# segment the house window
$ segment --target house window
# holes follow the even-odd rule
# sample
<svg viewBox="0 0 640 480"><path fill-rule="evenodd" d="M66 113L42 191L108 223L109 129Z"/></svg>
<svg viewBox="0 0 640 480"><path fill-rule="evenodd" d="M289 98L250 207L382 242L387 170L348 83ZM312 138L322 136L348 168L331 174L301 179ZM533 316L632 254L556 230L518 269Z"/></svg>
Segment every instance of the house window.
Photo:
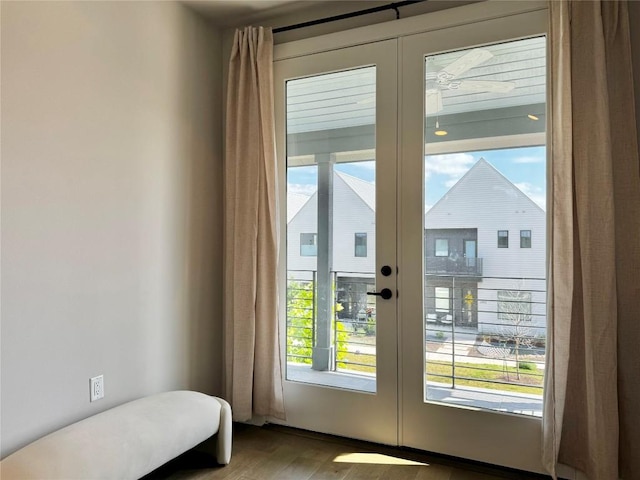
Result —
<svg viewBox="0 0 640 480"><path fill-rule="evenodd" d="M355 233L355 257L367 257L367 233Z"/></svg>
<svg viewBox="0 0 640 480"><path fill-rule="evenodd" d="M445 287L435 287L435 308L436 312L450 313L451 309L450 289Z"/></svg>
<svg viewBox="0 0 640 480"><path fill-rule="evenodd" d="M521 321L530 321L532 317L532 295L530 291L510 290L498 290L497 294L498 302L497 306L498 312L498 319L506 323L517 326Z"/></svg>
<svg viewBox="0 0 640 480"><path fill-rule="evenodd" d="M300 233L300 256L317 256L317 233Z"/></svg>
<svg viewBox="0 0 640 480"><path fill-rule="evenodd" d="M449 244L448 239L436 239L435 242L435 256L438 257L448 257L449 255Z"/></svg>
<svg viewBox="0 0 640 480"><path fill-rule="evenodd" d="M500 248L508 248L509 246L509 234L508 230L499 230L498 232L498 236L497 247Z"/></svg>
<svg viewBox="0 0 640 480"><path fill-rule="evenodd" d="M531 248L531 230L521 230L520 233L520 248Z"/></svg>

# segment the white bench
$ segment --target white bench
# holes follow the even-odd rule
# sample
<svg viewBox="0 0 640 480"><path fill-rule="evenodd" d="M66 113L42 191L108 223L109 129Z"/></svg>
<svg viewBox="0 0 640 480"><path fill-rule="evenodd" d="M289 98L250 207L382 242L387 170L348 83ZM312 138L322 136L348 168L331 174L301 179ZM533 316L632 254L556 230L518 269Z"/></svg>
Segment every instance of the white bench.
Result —
<svg viewBox="0 0 640 480"><path fill-rule="evenodd" d="M193 391L173 391L150 396L127 403L87 418L41 438L10 455L0 462L0 476L1 480L34 479L88 480L93 479L138 479L216 434L215 455L219 464L228 464L231 456L232 430L231 408L225 400Z"/></svg>

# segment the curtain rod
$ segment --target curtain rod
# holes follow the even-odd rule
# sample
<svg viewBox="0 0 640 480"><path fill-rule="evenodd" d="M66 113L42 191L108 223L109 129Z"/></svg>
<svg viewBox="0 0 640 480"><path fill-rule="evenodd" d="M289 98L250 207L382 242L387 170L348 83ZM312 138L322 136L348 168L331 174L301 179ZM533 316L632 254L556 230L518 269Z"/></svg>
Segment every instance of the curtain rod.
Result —
<svg viewBox="0 0 640 480"><path fill-rule="evenodd" d="M400 16L398 8L401 7L422 2L428 0L406 0L404 1L394 2L387 5L380 6L339 15L333 16L286 26L274 28L273 33L278 33L312 26L336 21L388 10L395 10L397 20Z"/></svg>

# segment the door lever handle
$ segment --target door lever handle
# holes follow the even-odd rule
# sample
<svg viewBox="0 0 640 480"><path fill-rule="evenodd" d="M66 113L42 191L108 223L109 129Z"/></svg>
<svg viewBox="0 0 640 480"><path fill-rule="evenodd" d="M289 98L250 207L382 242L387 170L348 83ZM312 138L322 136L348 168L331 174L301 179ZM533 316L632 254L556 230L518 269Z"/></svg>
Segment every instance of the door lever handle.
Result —
<svg viewBox="0 0 640 480"><path fill-rule="evenodd" d="M367 292L367 295L373 295L380 296L384 299L387 300L392 298L393 294L390 288L384 288L379 292Z"/></svg>

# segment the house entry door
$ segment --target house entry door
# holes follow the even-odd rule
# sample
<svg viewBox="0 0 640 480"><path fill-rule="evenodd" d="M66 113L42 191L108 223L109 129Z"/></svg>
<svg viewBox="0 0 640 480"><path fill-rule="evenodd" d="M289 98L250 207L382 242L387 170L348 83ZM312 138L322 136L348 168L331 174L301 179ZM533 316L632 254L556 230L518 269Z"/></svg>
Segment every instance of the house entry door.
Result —
<svg viewBox="0 0 640 480"><path fill-rule="evenodd" d="M416 20L399 24L395 39L384 29L384 40L364 43L361 36L353 40L360 45L301 55L284 55L275 64L277 142L283 168L281 203L287 205L286 219L282 218L283 248L281 315L286 425L387 444L406 446L541 473L540 445L546 313L545 117L546 107L546 13L544 6L522 13L517 5L495 4L462 6L459 17L449 13L425 24L424 33L405 34L400 24L416 29ZM466 24L476 14L486 19Z"/></svg>

